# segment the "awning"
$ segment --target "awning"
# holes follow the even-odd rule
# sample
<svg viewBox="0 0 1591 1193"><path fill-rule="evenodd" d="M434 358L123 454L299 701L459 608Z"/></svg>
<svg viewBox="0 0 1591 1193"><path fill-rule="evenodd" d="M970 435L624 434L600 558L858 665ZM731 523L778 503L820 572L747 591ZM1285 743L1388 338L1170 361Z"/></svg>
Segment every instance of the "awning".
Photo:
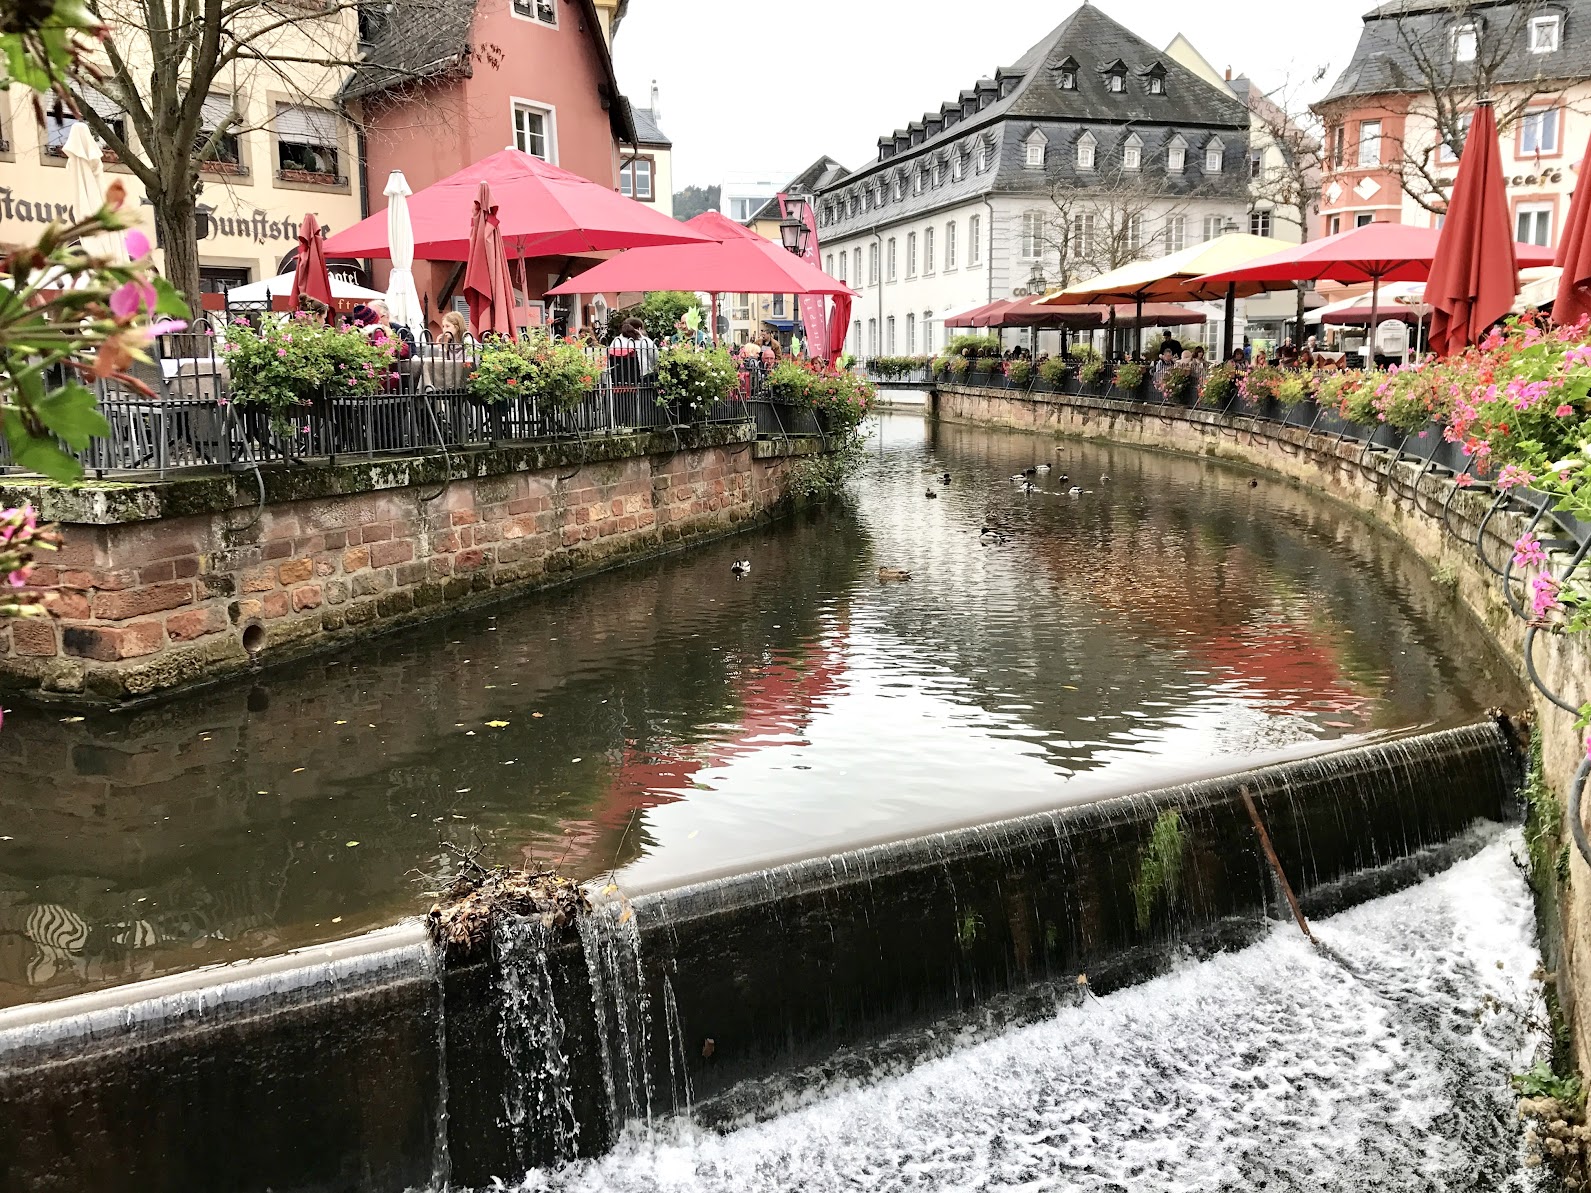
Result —
<svg viewBox="0 0 1591 1193"><path fill-rule="evenodd" d="M792 319L763 319L761 323L763 327L768 327L781 332L794 332L799 326L799 321Z"/></svg>

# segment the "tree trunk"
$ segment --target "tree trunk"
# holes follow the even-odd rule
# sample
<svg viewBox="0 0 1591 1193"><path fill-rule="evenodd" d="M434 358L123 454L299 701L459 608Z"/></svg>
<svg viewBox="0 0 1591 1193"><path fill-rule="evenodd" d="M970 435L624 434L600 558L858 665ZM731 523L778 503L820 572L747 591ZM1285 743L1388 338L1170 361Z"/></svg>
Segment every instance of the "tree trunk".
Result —
<svg viewBox="0 0 1591 1193"><path fill-rule="evenodd" d="M163 194L149 196L154 208L155 222L164 256L163 276L186 297L195 318L200 314L200 292L199 259L195 224L197 200L188 190L176 190Z"/></svg>
<svg viewBox="0 0 1591 1193"><path fill-rule="evenodd" d="M1297 296L1295 345L1302 346L1306 341L1305 329L1306 303L1306 287L1301 283L1296 286Z"/></svg>

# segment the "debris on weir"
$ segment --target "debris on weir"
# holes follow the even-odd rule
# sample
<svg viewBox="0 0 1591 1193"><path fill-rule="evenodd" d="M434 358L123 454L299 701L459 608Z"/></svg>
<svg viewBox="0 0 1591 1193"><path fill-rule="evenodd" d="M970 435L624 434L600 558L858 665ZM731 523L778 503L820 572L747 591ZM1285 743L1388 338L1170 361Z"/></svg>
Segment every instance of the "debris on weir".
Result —
<svg viewBox="0 0 1591 1193"><path fill-rule="evenodd" d="M496 924L511 918L539 919L543 927L559 937L573 929L576 919L591 912L591 905L581 886L551 871L535 872L501 867L486 869L477 866L454 880L428 914L427 921L433 940L451 962L475 956L489 939Z"/></svg>

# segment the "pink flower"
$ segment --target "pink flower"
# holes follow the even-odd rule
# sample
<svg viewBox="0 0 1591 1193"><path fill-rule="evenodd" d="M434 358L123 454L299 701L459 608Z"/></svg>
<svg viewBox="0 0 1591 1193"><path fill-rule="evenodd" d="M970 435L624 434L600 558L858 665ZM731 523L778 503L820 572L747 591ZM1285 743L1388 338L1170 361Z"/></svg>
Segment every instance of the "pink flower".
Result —
<svg viewBox="0 0 1591 1193"><path fill-rule="evenodd" d="M1558 582L1549 575L1541 574L1533 578L1531 583L1532 599L1532 609L1535 617L1540 618L1561 606L1558 599L1559 587Z"/></svg>
<svg viewBox="0 0 1591 1193"><path fill-rule="evenodd" d="M9 574L7 581L10 586L16 588L24 587L27 581L27 568L22 568L14 571Z"/></svg>
<svg viewBox="0 0 1591 1193"><path fill-rule="evenodd" d="M1515 487L1528 486L1534 482L1535 477L1527 471L1513 464L1507 464L1501 470L1498 477L1497 484L1499 489L1507 490Z"/></svg>
<svg viewBox="0 0 1591 1193"><path fill-rule="evenodd" d="M1459 487L1470 487L1474 482L1473 478L1468 473L1458 475L1455 479L1455 484Z"/></svg>
<svg viewBox="0 0 1591 1193"><path fill-rule="evenodd" d="M125 232L124 243L129 259L133 261L138 261L150 255L151 247L147 236L141 231L137 229L132 229Z"/></svg>
<svg viewBox="0 0 1591 1193"><path fill-rule="evenodd" d="M158 298L153 287L141 281L134 280L124 283L110 295L109 304L113 316L120 320L129 320L142 309L153 310Z"/></svg>
<svg viewBox="0 0 1591 1193"><path fill-rule="evenodd" d="M1573 407L1568 404L1561 404L1555 409L1554 413L1556 417L1563 418L1572 417L1574 413Z"/></svg>
<svg viewBox="0 0 1591 1193"><path fill-rule="evenodd" d="M1513 544L1513 563L1515 567L1521 568L1545 566L1547 560L1546 553L1538 539L1532 534L1527 533Z"/></svg>
<svg viewBox="0 0 1591 1193"><path fill-rule="evenodd" d="M277 350L277 355L280 357L285 357L287 354L287 350L283 347L279 347Z"/></svg>

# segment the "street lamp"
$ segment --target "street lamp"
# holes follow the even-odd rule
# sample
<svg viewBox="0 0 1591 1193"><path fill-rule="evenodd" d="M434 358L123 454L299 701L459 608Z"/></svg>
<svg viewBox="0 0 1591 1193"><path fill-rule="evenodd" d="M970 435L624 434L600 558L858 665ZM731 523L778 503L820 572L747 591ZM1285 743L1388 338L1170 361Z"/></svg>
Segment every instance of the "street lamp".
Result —
<svg viewBox="0 0 1591 1193"><path fill-rule="evenodd" d="M1047 280L1040 262L1035 262L1030 273L1027 285L1030 294L1041 295L1047 290Z"/></svg>
<svg viewBox="0 0 1591 1193"><path fill-rule="evenodd" d="M799 196L789 196L786 201L786 218L780 223L780 233L783 247L797 256L803 256L806 250L810 233L805 219L807 200Z"/></svg>

